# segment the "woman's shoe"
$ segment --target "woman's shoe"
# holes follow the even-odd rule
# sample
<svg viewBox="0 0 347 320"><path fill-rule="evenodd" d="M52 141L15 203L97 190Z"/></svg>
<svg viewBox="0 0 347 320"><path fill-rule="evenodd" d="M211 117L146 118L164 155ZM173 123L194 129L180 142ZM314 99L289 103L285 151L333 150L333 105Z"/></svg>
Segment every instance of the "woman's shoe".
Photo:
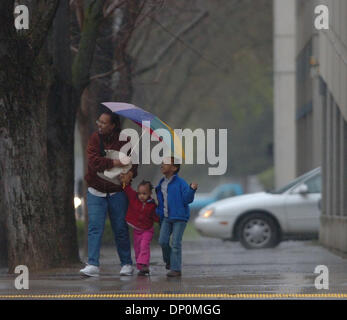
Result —
<svg viewBox="0 0 347 320"><path fill-rule="evenodd" d="M128 264L129 265L125 265L121 268L120 273L120 275L125 276L123 275L127 276L131 276L133 273L133 268L132 266Z"/></svg>
<svg viewBox="0 0 347 320"><path fill-rule="evenodd" d="M168 272L167 275L169 277L180 277L181 275L181 271L176 271L172 270Z"/></svg>
<svg viewBox="0 0 347 320"><path fill-rule="evenodd" d="M80 270L80 273L85 276L94 277L100 276L99 275L99 267L92 265L86 264L86 267Z"/></svg>

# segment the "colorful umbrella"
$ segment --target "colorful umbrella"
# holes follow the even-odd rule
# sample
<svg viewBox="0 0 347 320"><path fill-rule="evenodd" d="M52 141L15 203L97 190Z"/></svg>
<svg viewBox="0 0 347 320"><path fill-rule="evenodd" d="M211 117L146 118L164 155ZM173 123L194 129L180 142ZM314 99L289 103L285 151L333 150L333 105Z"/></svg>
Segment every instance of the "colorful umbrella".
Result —
<svg viewBox="0 0 347 320"><path fill-rule="evenodd" d="M111 111L131 120L138 125L142 127L142 121L150 121L150 127L143 126L153 134L153 130L162 129L167 130L170 134L170 140L167 140L167 136L158 137L160 141L164 141L167 145L171 146L171 150L172 154L177 154L181 159L185 159L184 152L180 138L178 136L170 126L151 113L131 104L118 102L103 102L102 104L111 110Z"/></svg>

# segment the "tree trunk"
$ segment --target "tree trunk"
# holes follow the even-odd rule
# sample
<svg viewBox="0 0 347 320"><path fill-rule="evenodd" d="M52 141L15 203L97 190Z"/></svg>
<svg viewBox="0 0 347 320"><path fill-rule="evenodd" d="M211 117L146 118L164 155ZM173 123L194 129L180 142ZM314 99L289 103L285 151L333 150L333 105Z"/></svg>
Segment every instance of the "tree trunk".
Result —
<svg viewBox="0 0 347 320"><path fill-rule="evenodd" d="M53 205L56 219L56 228L60 236L57 241L60 265L63 266L79 261L76 225L73 202L74 194L74 137L75 117L77 106L72 85L71 70L70 37L70 33L69 24L66 23L70 13L68 0L62 0L60 3L53 25L53 30L48 53L52 58L53 64L53 78L48 98L47 130L48 168Z"/></svg>
<svg viewBox="0 0 347 320"><path fill-rule="evenodd" d="M47 1L36 15L39 19L31 33L18 33L14 30L13 15L14 1L6 0L0 2L0 20L2 27L0 31L0 62L1 66L0 75L0 152L1 206L6 216L6 233L8 252L8 262L9 272L13 272L14 268L20 264L27 265L31 272L36 270L59 266L65 261L77 255L72 245L65 248L65 244L73 242L74 233L68 234L70 225L73 220L65 218L60 210L70 210L64 207L67 202L67 193L63 195L59 194L59 185L63 189L71 190L70 186L62 182L62 171L55 173L52 167L53 163L52 156L48 156L47 141L52 142L52 131L48 133L47 128L47 103L49 87L53 80L52 88L58 92L62 93L60 102L63 104L67 101L69 89L61 83L56 73L54 81L50 76L52 72L49 59L42 49L56 12L58 2L54 0ZM66 160L63 155L59 161L74 167L70 149L64 145L62 149L66 149L70 157ZM64 116L56 115L55 120L62 121L62 127L74 121L74 117L69 117L66 121ZM66 141L68 146L73 145L73 136ZM58 205L58 199L63 201L63 205ZM51 185L50 177L56 178ZM49 114L55 113L51 107ZM49 123L50 128L57 123ZM52 191L56 193L53 201ZM60 5L64 5L64 1L60 1ZM61 162L55 166L61 166ZM57 114L61 111L56 109ZM64 170L68 169L62 165Z"/></svg>
<svg viewBox="0 0 347 320"><path fill-rule="evenodd" d="M30 271L53 266L58 262L55 221L52 200L49 193L49 181L47 167L46 128L46 108L43 104L44 98L37 93L46 91L34 81L30 81L30 85L27 81L23 86L13 86L12 92L8 92L9 100L3 102L1 106L1 114L9 125L2 128L0 135L1 173L2 188L4 192L3 206L8 214L6 219L8 246L8 262L9 272L12 272L15 267L20 264L27 265ZM15 94L16 89L20 92L26 92L25 97ZM27 91L29 86L31 90Z"/></svg>
<svg viewBox="0 0 347 320"><path fill-rule="evenodd" d="M65 22L69 14L69 1L64 0L60 5L55 22L53 37L53 61L55 76L50 92L49 103L49 114L48 118L49 130L48 134L49 168L55 213L58 222L57 227L63 236L59 239L59 249L61 264L67 264L78 261L78 247L76 233L76 225L73 206L74 188L74 136L76 112L80 103L82 93L89 82L89 70L93 59L96 41L99 31L99 27L103 19L102 10L105 0L96 1L92 0L86 1L84 14L85 18L78 53L71 67L70 58L69 24Z"/></svg>
<svg viewBox="0 0 347 320"><path fill-rule="evenodd" d="M0 267L7 267L8 261L7 237L6 229L6 217L5 212L6 214L7 210L4 205L5 205L3 200L1 196L0 197ZM3 174L2 175L2 170L0 168L0 195L4 195L4 189L3 187L4 185L1 181ZM1 151L1 146L0 149Z"/></svg>
<svg viewBox="0 0 347 320"><path fill-rule="evenodd" d="M9 30L8 41L2 41L0 48L0 62L1 66L0 85L0 169L2 196L2 203L6 216L6 229L8 252L8 265L10 273L19 264L27 265L31 271L55 265L57 261L55 222L49 190L49 181L47 167L46 104L47 84L50 80L45 76L47 72L42 61L38 62L33 59L32 53L25 39L17 37Z"/></svg>

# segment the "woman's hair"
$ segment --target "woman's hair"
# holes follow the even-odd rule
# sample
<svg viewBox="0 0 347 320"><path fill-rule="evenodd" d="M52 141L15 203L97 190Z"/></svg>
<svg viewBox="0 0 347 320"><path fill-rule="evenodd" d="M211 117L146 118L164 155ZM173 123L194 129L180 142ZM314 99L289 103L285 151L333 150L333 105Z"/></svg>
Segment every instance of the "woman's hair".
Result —
<svg viewBox="0 0 347 320"><path fill-rule="evenodd" d="M120 118L117 114L112 112L110 109L105 106L101 104L98 110L98 116L101 116L102 114L106 114L110 116L111 122L111 123L115 124L115 130L119 130L120 131L121 124L120 122Z"/></svg>
<svg viewBox="0 0 347 320"><path fill-rule="evenodd" d="M116 131L120 131L120 125L121 127L120 120L120 119L118 115L110 111L105 110L107 111L102 112L102 114L106 114L110 116L111 123L115 125L115 129Z"/></svg>
<svg viewBox="0 0 347 320"><path fill-rule="evenodd" d="M149 186L149 190L151 191L153 190L153 186L150 181L143 180L139 183L138 187L143 186L149 185L147 186Z"/></svg>
<svg viewBox="0 0 347 320"><path fill-rule="evenodd" d="M100 114L106 114L110 116L111 123L115 124L114 132L120 133L121 129L120 119L118 115L114 113L110 110L107 108L103 108ZM99 133L100 143L100 155L103 157L107 156L106 155L106 153L104 147L103 139L101 135Z"/></svg>

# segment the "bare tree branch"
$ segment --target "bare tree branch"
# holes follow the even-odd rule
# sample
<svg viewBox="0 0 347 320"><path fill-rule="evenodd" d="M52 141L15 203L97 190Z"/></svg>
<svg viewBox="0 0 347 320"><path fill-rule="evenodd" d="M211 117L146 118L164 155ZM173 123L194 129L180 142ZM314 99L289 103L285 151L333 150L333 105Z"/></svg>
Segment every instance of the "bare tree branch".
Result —
<svg viewBox="0 0 347 320"><path fill-rule="evenodd" d="M106 0L91 0L89 6L85 8L85 12L86 12L79 47L78 54L75 56L72 67L72 79L73 85L75 89L79 96L83 92L84 88L88 85L89 81L89 67L92 63L98 31L99 27L103 20L103 16L102 11L105 1Z"/></svg>
<svg viewBox="0 0 347 320"><path fill-rule="evenodd" d="M70 6L72 7L72 6L74 7L76 16L80 30L82 30L83 26L84 16L83 4L83 0L74 0L70 2Z"/></svg>
<svg viewBox="0 0 347 320"><path fill-rule="evenodd" d="M70 47L71 51L76 52L74 53L78 53L78 49L75 47L71 45Z"/></svg>
<svg viewBox="0 0 347 320"><path fill-rule="evenodd" d="M171 61L166 64L161 68L155 77L154 81L158 84L162 75L166 68L166 72L171 69L176 62L179 57L181 54L182 53L178 51L173 57Z"/></svg>
<svg viewBox="0 0 347 320"><path fill-rule="evenodd" d="M108 76L114 73L119 71L123 68L124 68L125 65L123 64L115 68L110 71L90 77L90 81L97 79L103 78Z"/></svg>
<svg viewBox="0 0 347 320"><path fill-rule="evenodd" d="M107 5L104 6L103 11L104 18L108 18L111 14L112 15L115 10L120 7L128 1L126 0L122 0L124 1L110 1L110 3L107 7Z"/></svg>
<svg viewBox="0 0 347 320"><path fill-rule="evenodd" d="M134 73L134 76L138 76L152 69L158 65L158 64L163 58L168 51L174 46L176 42L181 42L183 41L179 38L191 30L196 26L205 18L208 16L208 12L206 11L204 12L203 12L195 19L188 25L183 28L177 35L173 35L173 39L155 56L152 62L148 65L142 68ZM158 21L154 20L154 21L158 23Z"/></svg>
<svg viewBox="0 0 347 320"><path fill-rule="evenodd" d="M153 28L154 21L151 19L144 36L142 36L138 42L137 42L135 47L129 50L132 54L133 58L136 60L138 56L139 56L148 40Z"/></svg>

